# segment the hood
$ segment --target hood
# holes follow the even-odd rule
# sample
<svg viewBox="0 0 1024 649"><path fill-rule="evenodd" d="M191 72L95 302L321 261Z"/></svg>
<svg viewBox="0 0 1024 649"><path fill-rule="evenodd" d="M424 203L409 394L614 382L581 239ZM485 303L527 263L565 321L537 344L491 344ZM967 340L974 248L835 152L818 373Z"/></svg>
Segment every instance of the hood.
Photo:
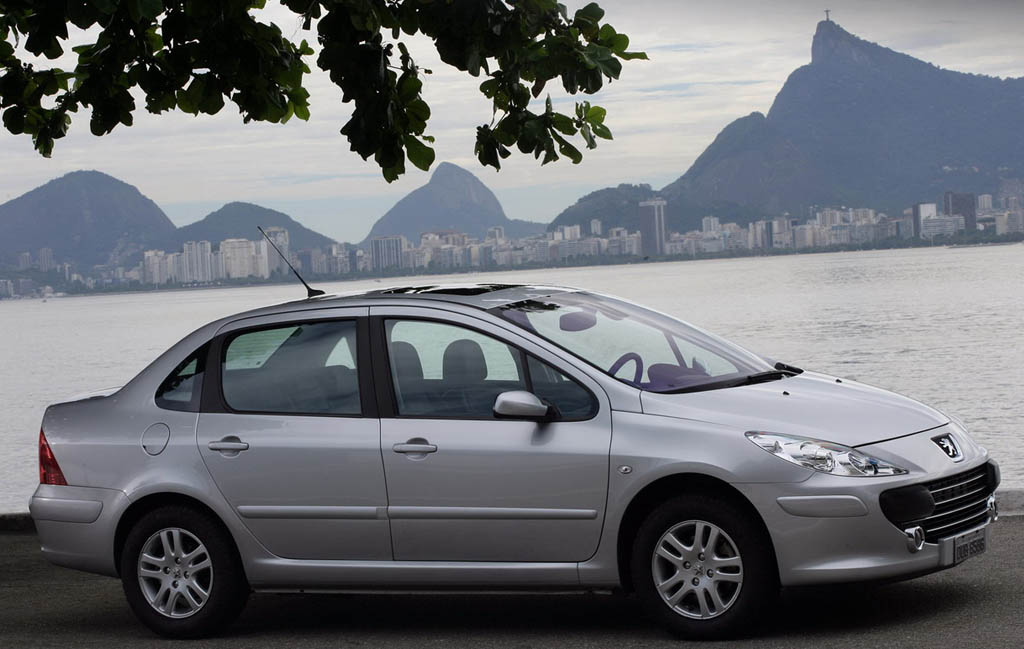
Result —
<svg viewBox="0 0 1024 649"><path fill-rule="evenodd" d="M857 446L912 434L946 424L950 420L938 411L906 397L884 390L844 379L839 382L833 377L806 372L799 375L765 383L708 391L677 394L642 393L642 405L644 413L707 422L732 427L744 432L755 430L803 436L850 446Z"/></svg>

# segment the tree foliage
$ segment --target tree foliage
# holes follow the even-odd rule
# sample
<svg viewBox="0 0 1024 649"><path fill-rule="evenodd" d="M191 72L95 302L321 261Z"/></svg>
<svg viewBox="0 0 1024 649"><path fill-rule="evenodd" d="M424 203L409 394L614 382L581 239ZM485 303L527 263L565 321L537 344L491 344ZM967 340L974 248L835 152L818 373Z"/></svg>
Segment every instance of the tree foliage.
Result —
<svg viewBox="0 0 1024 649"><path fill-rule="evenodd" d="M406 159L424 171L434 162L433 138L426 133L431 112L422 95L424 77L431 71L417 66L403 36L428 36L443 62L483 81L478 88L494 104L490 123L477 127L475 152L481 163L497 168L514 147L547 163L564 155L577 164L583 156L574 140L594 149L597 138L612 139L602 108L581 100L570 115L554 111L549 95L541 111L531 110L531 100L540 96L548 83L558 80L568 94L596 94L606 80L618 79L623 60L647 57L641 52L628 52L629 38L603 21L604 11L594 2L571 14L555 0L280 0L308 30L315 28L319 50L315 62L342 91L342 101L353 105L351 116L341 129L352 150L367 160L372 156L389 182L404 173ZM46 157L71 126L71 113L90 108L90 130L98 136L132 124L138 96L152 114L178 109L191 114L216 114L230 101L236 105L244 121L286 122L291 118L309 119L309 95L302 82L316 53L307 41L292 42L275 23L260 21L266 0L0 0L0 108L7 131L31 136L36 149ZM36 57L59 58L69 43L69 25L90 42L71 48L78 61L73 69L37 68Z"/></svg>

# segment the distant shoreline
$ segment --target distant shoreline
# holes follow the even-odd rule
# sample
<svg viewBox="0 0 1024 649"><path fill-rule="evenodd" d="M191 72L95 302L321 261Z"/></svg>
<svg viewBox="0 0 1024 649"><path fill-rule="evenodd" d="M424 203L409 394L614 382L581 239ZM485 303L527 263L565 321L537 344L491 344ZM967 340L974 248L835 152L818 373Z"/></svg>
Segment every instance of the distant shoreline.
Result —
<svg viewBox="0 0 1024 649"><path fill-rule="evenodd" d="M513 266L397 269L390 273L367 272L342 276L314 275L302 275L312 284L359 282L374 280L396 280L400 278L439 275L464 275L562 269L582 269L609 266L667 263L761 257L775 257L814 254L936 248L956 249L1011 245L1024 243L1024 237L1007 240L999 240L965 243L942 243L933 245L885 246L856 247L852 246L832 246L825 248L787 249L773 249L756 252L742 251L748 254L704 253L693 255L676 255L669 257L649 258L606 256L571 258L579 259L581 263L543 264L525 264ZM263 281L194 285L175 285L164 288L140 287L124 289L90 290L37 297L20 297L0 299L0 303L18 300L39 300L63 298L144 293L168 293L189 291L288 285L298 281L290 274L287 278Z"/></svg>

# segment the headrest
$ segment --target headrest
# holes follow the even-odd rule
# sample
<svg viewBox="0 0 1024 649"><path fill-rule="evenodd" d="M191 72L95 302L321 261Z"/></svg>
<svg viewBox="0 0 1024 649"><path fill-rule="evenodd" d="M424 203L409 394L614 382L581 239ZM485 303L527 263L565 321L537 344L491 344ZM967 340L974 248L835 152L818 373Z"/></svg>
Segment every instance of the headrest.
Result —
<svg viewBox="0 0 1024 649"><path fill-rule="evenodd" d="M467 339L460 339L449 344L443 355L443 380L464 383L486 380L487 372L486 361L482 349L477 342Z"/></svg>
<svg viewBox="0 0 1024 649"><path fill-rule="evenodd" d="M418 353L415 347L410 343L403 341L393 341L390 346L392 362L397 379L399 382L410 379L423 379L423 373L421 361Z"/></svg>

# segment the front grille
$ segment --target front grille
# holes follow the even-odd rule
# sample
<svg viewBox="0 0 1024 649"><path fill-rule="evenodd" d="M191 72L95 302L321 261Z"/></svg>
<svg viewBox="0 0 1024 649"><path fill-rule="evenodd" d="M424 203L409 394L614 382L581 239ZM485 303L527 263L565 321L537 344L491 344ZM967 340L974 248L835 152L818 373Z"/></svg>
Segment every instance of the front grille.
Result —
<svg viewBox="0 0 1024 649"><path fill-rule="evenodd" d="M988 515L988 498L994 493L999 481L998 469L994 463L987 463L975 468L945 478L889 490L880 494L880 505L887 518L902 531L919 525L924 529L926 542L933 543L986 522Z"/></svg>
<svg viewBox="0 0 1024 649"><path fill-rule="evenodd" d="M934 543L941 539L971 528L986 521L988 514L987 501L994 491L995 485L987 464L949 477L924 483L935 503L934 511L929 516L901 523L903 528L919 525L924 529L926 542Z"/></svg>

